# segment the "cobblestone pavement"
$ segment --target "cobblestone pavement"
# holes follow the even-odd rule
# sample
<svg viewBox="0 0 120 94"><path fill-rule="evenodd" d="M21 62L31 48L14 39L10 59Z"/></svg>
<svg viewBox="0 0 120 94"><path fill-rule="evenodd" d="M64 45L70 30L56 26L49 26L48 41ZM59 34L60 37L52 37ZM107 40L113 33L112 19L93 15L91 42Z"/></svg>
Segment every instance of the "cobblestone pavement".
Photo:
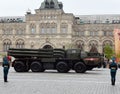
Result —
<svg viewBox="0 0 120 94"><path fill-rule="evenodd" d="M31 73L33 72L19 73L15 72L13 68L10 68L8 79L9 82L8 83L4 83L3 80L3 75L2 68L0 65L0 75L1 73L0 80L0 94L120 94L120 68L117 72L117 78L116 85L114 86L112 86L110 80L110 76L109 69L104 69L102 68L98 69L94 69L91 71L87 71L87 72L83 74L76 73L73 71L68 72L70 73L58 73L54 70L50 70L43 73Z"/></svg>

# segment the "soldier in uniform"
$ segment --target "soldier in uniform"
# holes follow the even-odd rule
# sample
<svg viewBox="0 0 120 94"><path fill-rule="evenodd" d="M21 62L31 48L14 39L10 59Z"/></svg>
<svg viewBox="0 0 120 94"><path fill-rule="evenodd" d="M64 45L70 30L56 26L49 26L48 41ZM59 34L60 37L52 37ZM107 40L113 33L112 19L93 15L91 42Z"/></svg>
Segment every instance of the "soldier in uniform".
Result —
<svg viewBox="0 0 120 94"><path fill-rule="evenodd" d="M111 77L111 84L114 85L115 85L116 75L117 70L118 68L116 63L115 60L112 60L111 64L109 65Z"/></svg>
<svg viewBox="0 0 120 94"><path fill-rule="evenodd" d="M3 65L2 63L3 68L4 78L4 82L8 82L7 79L8 72L10 67L9 61L7 56L4 56L3 61Z"/></svg>

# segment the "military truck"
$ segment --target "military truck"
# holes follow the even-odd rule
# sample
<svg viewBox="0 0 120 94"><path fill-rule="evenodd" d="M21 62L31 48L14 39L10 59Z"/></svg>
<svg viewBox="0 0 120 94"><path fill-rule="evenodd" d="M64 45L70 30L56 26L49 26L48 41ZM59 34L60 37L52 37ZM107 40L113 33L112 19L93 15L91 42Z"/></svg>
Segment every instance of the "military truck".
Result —
<svg viewBox="0 0 120 94"><path fill-rule="evenodd" d="M88 70L90 70L101 65L102 61L101 57L99 53L90 53L83 51L82 51L79 49L66 49L68 50L62 49L24 49L26 48L22 49L10 48L8 51L8 55L14 57L15 59L12 63L12 68L13 66L16 72L26 72L30 70L30 68L32 72L44 72L46 70L51 70L49 69L56 70L61 73L66 73L70 70L75 70L76 73L83 73L87 71Z"/></svg>

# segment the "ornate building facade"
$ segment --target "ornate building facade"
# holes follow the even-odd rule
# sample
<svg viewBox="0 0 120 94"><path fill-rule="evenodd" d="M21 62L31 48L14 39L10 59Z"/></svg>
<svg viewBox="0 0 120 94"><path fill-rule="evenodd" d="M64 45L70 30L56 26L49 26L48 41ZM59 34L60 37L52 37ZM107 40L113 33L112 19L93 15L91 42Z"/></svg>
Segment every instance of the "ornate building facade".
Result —
<svg viewBox="0 0 120 94"><path fill-rule="evenodd" d="M63 5L62 3L57 1L58 0L44 0L40 7L40 8L35 10L35 14L32 14L30 10L29 9L24 17L0 17L0 51L4 53L5 52L11 47L12 48L37 48L35 49L42 48L77 48L82 49L86 51L99 51L97 52L103 53L104 46L107 44L114 48L114 39L113 34L114 28L119 28L120 26L120 15L81 15L75 16L74 14L70 13L65 13L63 9Z"/></svg>

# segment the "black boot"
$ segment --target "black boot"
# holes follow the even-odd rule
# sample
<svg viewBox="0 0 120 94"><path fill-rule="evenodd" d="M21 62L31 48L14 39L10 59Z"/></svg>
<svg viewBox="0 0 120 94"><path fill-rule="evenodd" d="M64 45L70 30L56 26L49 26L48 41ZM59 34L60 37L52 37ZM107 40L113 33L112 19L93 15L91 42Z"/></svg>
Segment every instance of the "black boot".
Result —
<svg viewBox="0 0 120 94"><path fill-rule="evenodd" d="M111 82L113 86L114 84L114 82L112 78Z"/></svg>
<svg viewBox="0 0 120 94"><path fill-rule="evenodd" d="M115 85L115 79L113 79L113 85Z"/></svg>
<svg viewBox="0 0 120 94"><path fill-rule="evenodd" d="M113 79L111 81L113 86L114 84L115 86L115 79Z"/></svg>
<svg viewBox="0 0 120 94"><path fill-rule="evenodd" d="M7 79L6 75L4 78L4 82L8 82Z"/></svg>

